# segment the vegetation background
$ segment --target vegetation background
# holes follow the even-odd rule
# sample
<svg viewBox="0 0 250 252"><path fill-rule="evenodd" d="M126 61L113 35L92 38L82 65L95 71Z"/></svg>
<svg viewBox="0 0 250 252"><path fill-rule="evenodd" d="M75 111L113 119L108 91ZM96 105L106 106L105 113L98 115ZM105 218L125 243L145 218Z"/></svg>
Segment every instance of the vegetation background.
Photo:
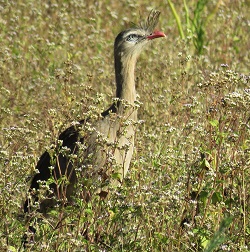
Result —
<svg viewBox="0 0 250 252"><path fill-rule="evenodd" d="M250 251L250 222L249 218L250 204L250 137L249 38L249 1L240 0L156 1L141 0L65 1L0 0L0 127L0 251L19 251L22 235L27 229L24 219L20 217L31 177L35 172L35 166L42 152L55 142L59 133L74 122L82 118L90 106L100 112L108 107L115 92L113 61L113 41L118 32L148 15L151 9L156 8L162 12L158 28L167 34L167 38L155 40L141 56L137 65L137 90L142 104L139 110L139 119L144 120L137 126L136 149L128 176L122 187L114 189L109 199L103 202L96 198L88 204L78 202L79 208L54 210L53 214L63 220L63 225L58 227L49 220L44 219L37 228L37 240L26 250L31 251ZM88 237L83 235L88 227Z"/></svg>

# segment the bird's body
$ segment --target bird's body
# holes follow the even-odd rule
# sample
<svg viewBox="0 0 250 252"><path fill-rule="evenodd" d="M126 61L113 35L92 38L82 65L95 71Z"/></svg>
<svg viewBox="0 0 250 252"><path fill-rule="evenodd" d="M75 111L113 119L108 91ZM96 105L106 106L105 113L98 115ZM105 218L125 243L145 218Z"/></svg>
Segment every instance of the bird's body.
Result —
<svg viewBox="0 0 250 252"><path fill-rule="evenodd" d="M132 28L121 32L116 38L114 46L115 69L117 90L116 91L116 100L110 108L102 113L100 119L92 123L89 119L82 120L76 125L70 127L60 134L59 138L61 145L50 151L46 151L41 157L36 167L39 172L33 178L30 188L31 197L26 200L24 207L24 212L30 212L33 201L39 201L41 212L46 212L47 208L55 204L55 199L50 199L50 197L55 195L59 199L63 199L70 203L73 199L74 193L76 190L76 184L79 179L79 173L81 178L84 177L96 185L95 192L107 191L107 185L121 182L128 171L134 148L134 137L137 118L137 113L135 103L136 99L135 80L134 74L137 59L141 51L148 42L153 39L166 36L161 32L153 32L159 18L159 11L152 11L146 22L141 24L140 27ZM52 177L53 181L49 186L53 192L49 194L47 199L41 201L38 198L37 189L41 188L41 184L46 182Z"/></svg>

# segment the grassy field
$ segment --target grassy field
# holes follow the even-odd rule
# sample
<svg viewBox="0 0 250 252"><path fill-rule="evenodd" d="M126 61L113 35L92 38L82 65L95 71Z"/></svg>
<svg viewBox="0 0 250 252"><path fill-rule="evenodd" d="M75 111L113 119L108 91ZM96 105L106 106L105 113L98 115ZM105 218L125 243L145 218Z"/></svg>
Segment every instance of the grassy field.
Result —
<svg viewBox="0 0 250 252"><path fill-rule="evenodd" d="M35 173L35 167L40 155L54 143L60 132L85 115L91 105L93 110L100 112L109 106L115 93L113 61L113 41L118 32L146 16L153 7L162 12L158 28L167 34L167 38L155 40L141 56L137 65L137 90L141 104L138 113L140 121L136 137L136 149L128 175L121 188L113 188L108 200L103 201L96 197L87 204L76 198L77 206L53 210L50 219L44 219L38 224L36 241L26 251L223 251L250 251L250 151L249 22L249 1L240 0L196 1L160 1L136 0L118 1L109 0L99 1L32 1L18 1L0 1L0 103L1 107L0 164L0 251L19 251L22 235L27 229L22 213L22 206L25 199L31 178ZM62 225L55 225L58 219Z"/></svg>

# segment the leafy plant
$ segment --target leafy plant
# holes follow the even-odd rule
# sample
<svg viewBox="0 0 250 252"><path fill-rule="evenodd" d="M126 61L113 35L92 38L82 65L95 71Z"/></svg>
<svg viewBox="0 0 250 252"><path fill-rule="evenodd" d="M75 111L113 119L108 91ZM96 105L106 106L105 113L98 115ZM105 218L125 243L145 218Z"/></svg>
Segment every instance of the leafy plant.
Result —
<svg viewBox="0 0 250 252"><path fill-rule="evenodd" d="M217 11L221 2L222 1L218 1L217 5L214 8L213 12L206 18L204 16L204 11L209 2L208 0L201 0L197 1L196 5L193 11L193 15L191 17L190 12L186 0L183 0L183 4L185 11L185 15L186 19L185 21L186 31L186 35L185 35L183 27L180 16L177 12L173 3L171 0L168 0L168 3L175 18L180 35L182 39L184 39L188 37L190 32L193 39L193 42L196 52L197 55L202 55L203 53L204 47L208 45L208 41L206 37L206 27L207 23Z"/></svg>

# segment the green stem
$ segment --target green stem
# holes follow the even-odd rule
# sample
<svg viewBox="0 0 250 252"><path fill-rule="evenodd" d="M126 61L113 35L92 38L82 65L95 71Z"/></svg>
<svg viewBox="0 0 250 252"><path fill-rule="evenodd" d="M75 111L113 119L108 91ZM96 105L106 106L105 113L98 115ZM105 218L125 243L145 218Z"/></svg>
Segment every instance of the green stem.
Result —
<svg viewBox="0 0 250 252"><path fill-rule="evenodd" d="M182 39L185 39L185 37L182 27L180 20L180 18L176 11L174 6L172 2L170 1L172 0L168 0L168 2L172 11L173 14L176 20L179 32Z"/></svg>
<svg viewBox="0 0 250 252"><path fill-rule="evenodd" d="M186 0L184 0L184 7L186 15L186 24L188 29L191 29L190 25L190 21L189 10L187 4L186 5Z"/></svg>

